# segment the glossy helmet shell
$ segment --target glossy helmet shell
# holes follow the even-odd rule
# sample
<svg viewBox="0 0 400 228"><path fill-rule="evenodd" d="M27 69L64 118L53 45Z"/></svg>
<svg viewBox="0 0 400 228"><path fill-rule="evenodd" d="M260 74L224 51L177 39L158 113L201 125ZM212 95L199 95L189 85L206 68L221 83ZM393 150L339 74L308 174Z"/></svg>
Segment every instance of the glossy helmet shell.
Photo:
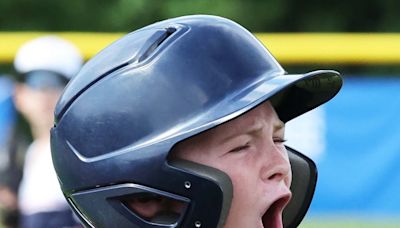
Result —
<svg viewBox="0 0 400 228"><path fill-rule="evenodd" d="M289 75L257 39L248 31L234 22L220 17L199 15L182 17L158 22L128 34L106 48L88 62L67 87L57 105L55 113L55 125L51 132L51 138L53 161L63 192L71 205L87 226L104 227L196 227L222 227L229 209L232 196L232 186L228 175L213 168L190 163L175 163L168 161L168 154L176 143L233 119L270 98L281 119L285 122L331 99L341 87L341 79L336 71L317 71L306 74ZM299 153L289 149L293 172L293 201L285 215L284 221L286 226L297 226L307 210L313 194L316 177L316 171L312 161ZM188 203L182 217L171 223L146 221L128 209L122 202L122 198L142 192L150 192Z"/></svg>

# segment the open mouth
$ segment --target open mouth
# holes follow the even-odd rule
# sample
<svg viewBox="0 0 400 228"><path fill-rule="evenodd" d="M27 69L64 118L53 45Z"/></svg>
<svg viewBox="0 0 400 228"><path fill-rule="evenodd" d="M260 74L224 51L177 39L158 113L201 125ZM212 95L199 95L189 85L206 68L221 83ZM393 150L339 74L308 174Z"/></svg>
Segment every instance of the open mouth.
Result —
<svg viewBox="0 0 400 228"><path fill-rule="evenodd" d="M262 221L263 225L264 228L281 228L283 227L282 218L282 212L285 207L291 199L291 195L287 194L279 198L271 204L271 205L267 210L262 217Z"/></svg>

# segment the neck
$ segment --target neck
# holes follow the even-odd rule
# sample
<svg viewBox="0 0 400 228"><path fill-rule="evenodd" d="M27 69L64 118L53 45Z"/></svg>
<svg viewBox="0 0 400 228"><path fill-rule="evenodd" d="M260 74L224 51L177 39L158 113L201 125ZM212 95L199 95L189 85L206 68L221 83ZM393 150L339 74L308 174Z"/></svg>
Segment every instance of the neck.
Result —
<svg viewBox="0 0 400 228"><path fill-rule="evenodd" d="M48 127L33 127L32 130L33 137L35 141L40 141L45 142L50 140L50 128Z"/></svg>

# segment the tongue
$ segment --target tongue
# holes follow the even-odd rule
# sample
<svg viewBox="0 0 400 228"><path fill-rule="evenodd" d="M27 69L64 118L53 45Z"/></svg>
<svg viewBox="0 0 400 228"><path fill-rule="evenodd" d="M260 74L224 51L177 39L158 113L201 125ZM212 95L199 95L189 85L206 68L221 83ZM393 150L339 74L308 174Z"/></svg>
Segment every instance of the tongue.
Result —
<svg viewBox="0 0 400 228"><path fill-rule="evenodd" d="M271 205L264 215L263 214L262 220L264 228L281 228L283 227L282 218L282 213L281 209L283 209L278 205L280 204L279 200L277 201Z"/></svg>

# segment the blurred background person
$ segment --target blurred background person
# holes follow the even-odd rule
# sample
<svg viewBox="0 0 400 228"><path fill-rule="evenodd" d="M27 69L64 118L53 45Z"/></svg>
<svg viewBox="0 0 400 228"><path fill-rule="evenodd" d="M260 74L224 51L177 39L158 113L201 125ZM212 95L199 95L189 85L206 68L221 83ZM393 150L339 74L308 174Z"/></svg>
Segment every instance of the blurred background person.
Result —
<svg viewBox="0 0 400 228"><path fill-rule="evenodd" d="M53 124L53 113L56 102L69 79L75 75L81 67L83 60L79 50L70 42L55 36L44 36L30 41L21 46L15 57L14 66L19 75L20 82L15 84L14 102L16 108L29 123L33 140L27 149L23 170L23 174L18 193L18 204L20 212L20 227L70 227L79 224L74 218L61 191L53 168L50 150L49 131Z"/></svg>

